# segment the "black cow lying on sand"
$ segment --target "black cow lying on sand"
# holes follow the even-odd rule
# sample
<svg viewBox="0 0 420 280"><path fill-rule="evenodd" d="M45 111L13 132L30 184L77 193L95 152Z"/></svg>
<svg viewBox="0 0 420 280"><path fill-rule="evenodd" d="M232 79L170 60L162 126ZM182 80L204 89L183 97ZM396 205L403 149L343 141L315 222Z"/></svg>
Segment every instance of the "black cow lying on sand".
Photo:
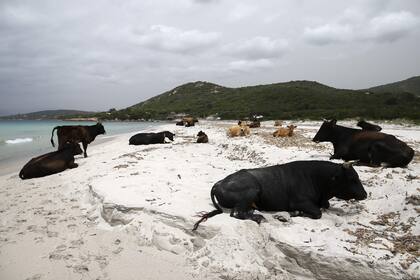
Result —
<svg viewBox="0 0 420 280"><path fill-rule="evenodd" d="M162 143L166 143L165 140L166 137L173 142L175 134L172 133L168 131L162 131L164 132L154 133L139 133L133 136L129 139L129 145L144 145Z"/></svg>
<svg viewBox="0 0 420 280"><path fill-rule="evenodd" d="M82 154L83 152L79 144L73 143L65 143L62 148L63 149L57 151L48 153L31 159L28 163L26 163L20 172L18 176L22 179L27 179L41 177L61 172L69 168L76 168L78 165L74 161L74 155Z"/></svg>
<svg viewBox="0 0 420 280"><path fill-rule="evenodd" d="M361 127L363 131L364 130L372 131L376 131L378 132L382 130L382 128L380 126L369 123L363 120L360 120L357 124L357 126Z"/></svg>
<svg viewBox="0 0 420 280"><path fill-rule="evenodd" d="M211 190L210 196L216 210L205 214L194 226L195 231L201 222L213 216L223 213L222 207L231 209L231 216L240 219L249 219L259 223L265 218L261 215L254 214L254 209L265 211L286 211L293 212L294 217L298 215L318 219L322 216L320 208L329 208L329 199L335 197L346 200L352 199L363 200L367 195L360 181L357 173L350 164L338 164L326 161L297 161L263 168L249 169L243 169L228 176L215 184Z"/></svg>
<svg viewBox="0 0 420 280"><path fill-rule="evenodd" d="M53 148L55 145L53 140L54 132L57 129L57 134L59 145L58 150L62 149L64 144L68 142L75 143L82 143L84 151L84 157L87 157L87 145L94 141L97 135L101 134L105 134L104 126L100 123L89 126L57 126L53 128L51 137L51 141Z"/></svg>
<svg viewBox="0 0 420 280"><path fill-rule="evenodd" d="M394 136L379 132L349 128L337 125L336 120L325 121L313 139L314 142L332 142L334 149L334 153L329 159L342 159L346 161L359 159L360 163L372 166L380 166L383 164L388 167L405 167L413 158L414 154L414 150L405 143L401 141Z"/></svg>
<svg viewBox="0 0 420 280"><path fill-rule="evenodd" d="M198 136L197 143L208 143L208 137L203 131L199 131L197 135Z"/></svg>
<svg viewBox="0 0 420 280"><path fill-rule="evenodd" d="M255 120L253 121L249 124L250 129L251 128L257 128L261 126L261 125L260 121L256 120Z"/></svg>

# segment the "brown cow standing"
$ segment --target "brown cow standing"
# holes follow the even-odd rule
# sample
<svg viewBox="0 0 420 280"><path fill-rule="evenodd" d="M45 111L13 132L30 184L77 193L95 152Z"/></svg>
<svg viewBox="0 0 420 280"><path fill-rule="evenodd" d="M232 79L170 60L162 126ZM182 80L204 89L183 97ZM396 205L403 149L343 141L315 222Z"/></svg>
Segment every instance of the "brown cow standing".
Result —
<svg viewBox="0 0 420 280"><path fill-rule="evenodd" d="M87 151L87 145L94 141L97 135L101 134L105 134L104 126L100 123L89 126L58 126L54 127L52 131L51 142L54 148L55 147L54 140L53 142L54 131L57 130L57 134L59 145L57 150L61 150L66 142L75 143L82 143L84 151L84 157L87 157L86 149Z"/></svg>

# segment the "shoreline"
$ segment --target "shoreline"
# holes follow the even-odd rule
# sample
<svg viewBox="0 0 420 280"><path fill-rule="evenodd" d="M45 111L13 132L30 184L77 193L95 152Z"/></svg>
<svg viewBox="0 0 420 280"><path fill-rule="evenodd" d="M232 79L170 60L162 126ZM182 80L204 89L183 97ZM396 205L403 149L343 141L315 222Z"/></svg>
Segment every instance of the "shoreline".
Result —
<svg viewBox="0 0 420 280"><path fill-rule="evenodd" d="M38 155L28 156L30 157L25 156L21 156L16 158L8 159L7 159L0 161L0 177L2 176L6 176L15 174L19 173L20 169L30 160L34 157L36 157L42 155L42 154L37 154ZM116 138L121 135L123 135L126 133L122 133L120 134L102 137L98 139L97 139L88 146L88 152L90 147L95 147L93 146L104 144ZM54 147L51 147L51 150L44 153L43 154L47 153L54 151L58 148ZM79 155L75 157L76 159L80 157L80 155Z"/></svg>
<svg viewBox="0 0 420 280"><path fill-rule="evenodd" d="M88 158L76 157L79 167L46 177L22 181L14 174L0 176L0 183L4 186L0 191L0 233L0 277L7 279L68 279L137 279L140 274L146 279L218 279L222 278L255 279L313 278L336 279L343 277L366 279L393 279L418 277L419 262L412 259L412 255L390 238L420 234L420 224L415 205L408 203L406 198L419 192L416 188L420 178L420 127L384 126L385 133L391 133L415 146L416 158L408 167L391 169L356 167L370 197L366 201L350 202L331 199L331 209L325 211L321 219L291 218L285 213L261 213L268 221L259 225L253 222L234 219L225 213L202 223L196 232L191 232L192 225L197 221L196 212L213 210L208 191L215 182L240 169L266 166L296 160L327 160L332 147L328 144L315 144L310 140L321 122L297 122L296 136L289 138L275 139L270 135L274 128L272 122L263 122L261 128L253 129L250 137L230 138L226 137L226 129L235 123L226 121L200 121L198 125L188 128L167 124L151 127L148 131L170 130L176 133L174 142L166 145L128 146L128 139L133 133L120 134L105 142L88 146ZM201 129L209 135L209 144L195 144L196 134ZM282 223L275 218L275 214L283 215L287 221ZM398 250L395 255L390 250Z"/></svg>
<svg viewBox="0 0 420 280"><path fill-rule="evenodd" d="M23 121L24 127L29 122L29 129L32 129L30 124L39 122L40 126L36 125L34 130L26 136L19 135L19 137L29 137L34 140L30 143L16 144L1 144L0 149L0 153L4 153L2 157L0 157L0 175L7 175L8 173L15 172L32 158L58 149L56 147L52 147L50 143L50 128L48 128L49 132L45 133L45 126L52 127L56 124L61 125L52 119L53 124L43 121ZM132 133L146 129L153 126L157 126L160 124L149 122L141 122L136 123L120 122L119 124L111 122L104 126L106 126L108 134L100 135L88 146L88 152L90 146L99 144L106 141L111 137L127 133ZM16 131L12 131L12 133L22 133L22 129L20 126ZM11 139L15 136L7 136L3 135L3 138ZM73 124L77 124L77 122L73 122ZM2 134L6 134L4 130ZM16 151L14 153L10 151Z"/></svg>

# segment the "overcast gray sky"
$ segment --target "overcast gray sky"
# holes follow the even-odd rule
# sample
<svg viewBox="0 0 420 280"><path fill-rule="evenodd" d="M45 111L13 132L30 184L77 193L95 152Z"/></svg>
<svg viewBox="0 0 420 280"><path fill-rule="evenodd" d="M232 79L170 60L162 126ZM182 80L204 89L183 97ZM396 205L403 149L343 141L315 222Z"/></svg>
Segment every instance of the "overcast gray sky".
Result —
<svg viewBox="0 0 420 280"><path fill-rule="evenodd" d="M166 0L119 1L115 0L30 1L0 0L0 115L51 109L107 110L112 107L123 108L139 102L186 82L204 80L227 86L252 85L305 79L314 80L339 88L363 88L396 81L420 74L420 0L359 0L355 1L299 0Z"/></svg>

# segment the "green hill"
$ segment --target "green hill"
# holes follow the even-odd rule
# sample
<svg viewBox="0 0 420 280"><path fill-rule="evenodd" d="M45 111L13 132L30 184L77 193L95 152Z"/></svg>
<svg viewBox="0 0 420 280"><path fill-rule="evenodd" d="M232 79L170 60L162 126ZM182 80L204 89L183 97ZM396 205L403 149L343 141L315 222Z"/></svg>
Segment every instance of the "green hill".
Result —
<svg viewBox="0 0 420 280"><path fill-rule="evenodd" d="M40 111L23 114L9 115L11 116L4 116L0 117L0 119L20 119L24 120L53 119L60 119L78 116L84 116L92 114L94 114L94 112L83 111L77 110L43 110L45 111Z"/></svg>
<svg viewBox="0 0 420 280"><path fill-rule="evenodd" d="M420 96L420 76L416 76L405 80L393 83L378 86L367 89L368 91L373 92L390 92L395 93L406 92L418 95Z"/></svg>
<svg viewBox="0 0 420 280"><path fill-rule="evenodd" d="M122 110L99 114L95 115L104 119L165 119L170 115L176 113L185 113L200 117L205 117L211 115L218 116L224 119L236 119L248 117L253 114L261 114L267 119L283 119L302 118L309 119L332 118L355 118L360 117L374 119L387 119L404 118L416 120L420 120L420 98L412 93L404 92L391 92L387 93L362 90L355 90L337 89L312 81L299 81L235 88L229 88L207 82L200 81L185 84L135 105Z"/></svg>

